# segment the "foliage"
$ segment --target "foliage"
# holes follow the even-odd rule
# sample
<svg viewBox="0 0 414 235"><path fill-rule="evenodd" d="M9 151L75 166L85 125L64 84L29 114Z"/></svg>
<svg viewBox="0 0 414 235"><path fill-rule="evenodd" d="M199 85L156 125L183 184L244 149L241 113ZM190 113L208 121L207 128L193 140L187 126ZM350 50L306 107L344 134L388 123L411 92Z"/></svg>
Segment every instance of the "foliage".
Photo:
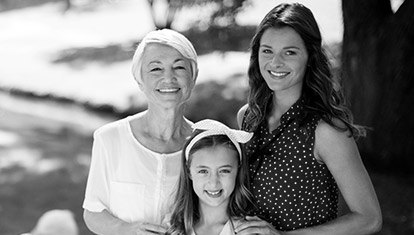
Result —
<svg viewBox="0 0 414 235"><path fill-rule="evenodd" d="M151 7L151 11L154 22L157 28L170 28L174 20L176 12L181 9L187 7L192 7L198 5L204 6L208 4L215 4L217 10L213 12L209 21L208 25L219 26L231 26L236 25L235 17L240 10L245 6L251 2L248 0L197 0L192 1L182 0L166 0L168 7L167 11L163 14L163 18L165 18L165 23L163 26L155 17L155 13L154 4L158 0L147 0Z"/></svg>

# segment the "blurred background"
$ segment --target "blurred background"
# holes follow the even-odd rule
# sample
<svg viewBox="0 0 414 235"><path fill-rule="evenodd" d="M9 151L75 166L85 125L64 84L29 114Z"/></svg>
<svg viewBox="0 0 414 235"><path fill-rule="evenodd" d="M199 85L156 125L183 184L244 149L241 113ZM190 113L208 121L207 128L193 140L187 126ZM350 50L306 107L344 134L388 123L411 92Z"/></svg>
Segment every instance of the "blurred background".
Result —
<svg viewBox="0 0 414 235"><path fill-rule="evenodd" d="M192 41L199 56L199 77L187 111L187 117L194 121L211 117L236 128L236 111L247 101L247 69L249 61L249 43L257 25L267 12L282 1L270 0L67 0L0 0L0 235L14 235L30 231L44 212L53 209L67 209L73 212L81 235L91 234L83 223L81 206L89 167L93 131L104 124L144 110L147 104L130 72L131 60L135 47L146 33L157 28L171 28L181 32ZM335 76L344 86L356 123L369 127L368 136L358 142L362 156L371 177L382 207L384 223L380 234L414 234L414 134L414 112L412 105L414 98L414 1L392 0L332 0L328 1L298 0L312 10L319 24L324 40L324 46L330 59Z"/></svg>

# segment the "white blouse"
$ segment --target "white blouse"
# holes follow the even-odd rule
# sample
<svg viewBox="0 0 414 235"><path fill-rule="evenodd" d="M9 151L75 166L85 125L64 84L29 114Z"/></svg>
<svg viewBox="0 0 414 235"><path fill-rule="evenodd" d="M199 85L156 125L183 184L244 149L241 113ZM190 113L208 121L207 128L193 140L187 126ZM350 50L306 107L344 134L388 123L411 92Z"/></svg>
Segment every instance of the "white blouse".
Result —
<svg viewBox="0 0 414 235"><path fill-rule="evenodd" d="M131 120L138 117L141 113L110 123L96 130L94 134L94 139L91 164L86 189L85 198L83 204L83 208L92 212L100 212L105 209L115 216L127 222L132 222L139 221L157 224L161 224L166 214L171 212L173 199L175 195L175 187L178 180L181 165L180 163L181 151L168 154L163 154L152 151L143 146L133 135L130 124Z"/></svg>

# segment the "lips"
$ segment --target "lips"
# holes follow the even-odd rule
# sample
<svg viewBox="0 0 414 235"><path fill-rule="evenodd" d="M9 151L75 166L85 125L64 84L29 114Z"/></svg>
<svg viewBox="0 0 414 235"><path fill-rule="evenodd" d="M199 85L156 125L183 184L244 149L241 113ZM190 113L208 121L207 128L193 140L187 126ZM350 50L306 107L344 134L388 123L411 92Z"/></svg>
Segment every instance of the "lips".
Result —
<svg viewBox="0 0 414 235"><path fill-rule="evenodd" d="M273 77L276 77L277 79L281 79L289 75L291 73L289 72L276 72L269 70L268 69L269 74Z"/></svg>
<svg viewBox="0 0 414 235"><path fill-rule="evenodd" d="M206 193L209 197L216 198L220 197L223 191L222 189L214 191L205 190Z"/></svg>
<svg viewBox="0 0 414 235"><path fill-rule="evenodd" d="M181 89L179 88L161 88L156 90L159 91L161 93L175 93L179 91Z"/></svg>

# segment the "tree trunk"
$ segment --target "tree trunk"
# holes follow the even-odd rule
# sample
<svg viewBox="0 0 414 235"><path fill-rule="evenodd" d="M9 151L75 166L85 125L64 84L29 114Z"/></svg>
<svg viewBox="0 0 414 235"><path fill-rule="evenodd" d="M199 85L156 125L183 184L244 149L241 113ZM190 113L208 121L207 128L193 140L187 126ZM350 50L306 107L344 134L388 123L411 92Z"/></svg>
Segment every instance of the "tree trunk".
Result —
<svg viewBox="0 0 414 235"><path fill-rule="evenodd" d="M342 3L344 23L344 34L342 52L342 81L346 89L356 123L373 128L368 133L367 137L359 142L359 146L364 158L368 163L386 167L408 170L414 166L414 110L411 104L414 100L414 1L406 0L400 7L397 12L393 13L389 0L344 0Z"/></svg>

